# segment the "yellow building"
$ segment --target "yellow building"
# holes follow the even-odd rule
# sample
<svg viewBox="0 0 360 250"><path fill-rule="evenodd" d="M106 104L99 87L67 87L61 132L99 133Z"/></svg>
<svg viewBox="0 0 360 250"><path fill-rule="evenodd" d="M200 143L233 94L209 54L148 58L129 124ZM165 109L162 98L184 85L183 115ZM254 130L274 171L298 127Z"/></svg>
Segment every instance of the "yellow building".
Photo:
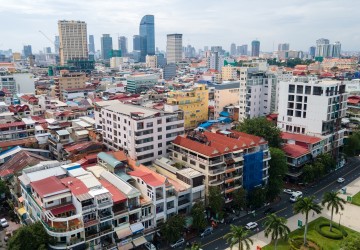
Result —
<svg viewBox="0 0 360 250"><path fill-rule="evenodd" d="M184 112L184 126L185 130L195 128L202 122L208 120L208 87L204 84L199 84L189 89L182 90L176 91L172 91L168 93L167 104L176 106Z"/></svg>
<svg viewBox="0 0 360 250"><path fill-rule="evenodd" d="M17 61L21 60L21 53L17 52L15 52L11 55L13 55L13 60L14 62Z"/></svg>
<svg viewBox="0 0 360 250"><path fill-rule="evenodd" d="M223 66L222 69L221 73L222 75L222 80L225 81L229 81L238 80L239 78L239 76L237 72L239 71L239 67L235 67L231 65L226 65L228 66Z"/></svg>

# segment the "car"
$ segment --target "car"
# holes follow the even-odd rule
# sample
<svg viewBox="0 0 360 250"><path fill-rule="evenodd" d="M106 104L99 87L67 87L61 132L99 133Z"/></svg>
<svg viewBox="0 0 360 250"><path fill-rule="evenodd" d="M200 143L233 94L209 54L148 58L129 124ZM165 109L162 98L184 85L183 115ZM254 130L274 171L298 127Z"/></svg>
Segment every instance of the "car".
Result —
<svg viewBox="0 0 360 250"><path fill-rule="evenodd" d="M206 236L213 233L213 228L211 227L206 228L200 235L203 239L204 236Z"/></svg>
<svg viewBox="0 0 360 250"><path fill-rule="evenodd" d="M342 183L346 180L345 179L341 177L342 178L338 178L337 181L338 183Z"/></svg>
<svg viewBox="0 0 360 250"><path fill-rule="evenodd" d="M6 219L4 218L3 217L0 221L0 223L3 229L4 228L9 226L9 225Z"/></svg>
<svg viewBox="0 0 360 250"><path fill-rule="evenodd" d="M185 242L184 238L181 238L174 243L170 245L172 249L173 248L176 248L182 246Z"/></svg>
<svg viewBox="0 0 360 250"><path fill-rule="evenodd" d="M290 199L291 202L295 202L299 199L303 197L303 193L300 191L295 191L290 198Z"/></svg>
<svg viewBox="0 0 360 250"><path fill-rule="evenodd" d="M284 189L283 192L288 194L292 194L294 191L290 189Z"/></svg>
<svg viewBox="0 0 360 250"><path fill-rule="evenodd" d="M144 245L146 249L151 250L156 250L156 247L150 242L146 242Z"/></svg>
<svg viewBox="0 0 360 250"><path fill-rule="evenodd" d="M258 224L255 222L250 222L246 224L245 228L249 230L253 229L258 227Z"/></svg>
<svg viewBox="0 0 360 250"><path fill-rule="evenodd" d="M274 212L274 209L271 207L268 208L264 210L264 215L266 215L270 214Z"/></svg>

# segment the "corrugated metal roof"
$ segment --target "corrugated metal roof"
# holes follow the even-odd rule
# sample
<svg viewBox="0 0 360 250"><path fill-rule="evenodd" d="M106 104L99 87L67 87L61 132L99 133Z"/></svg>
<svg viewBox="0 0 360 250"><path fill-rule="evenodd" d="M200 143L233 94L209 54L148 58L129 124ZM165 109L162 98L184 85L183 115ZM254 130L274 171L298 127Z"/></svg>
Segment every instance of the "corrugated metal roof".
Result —
<svg viewBox="0 0 360 250"><path fill-rule="evenodd" d="M99 158L107 163L114 168L118 167L123 166L123 163L120 161L119 161L116 159L111 155L104 152L100 152L98 155L98 159Z"/></svg>

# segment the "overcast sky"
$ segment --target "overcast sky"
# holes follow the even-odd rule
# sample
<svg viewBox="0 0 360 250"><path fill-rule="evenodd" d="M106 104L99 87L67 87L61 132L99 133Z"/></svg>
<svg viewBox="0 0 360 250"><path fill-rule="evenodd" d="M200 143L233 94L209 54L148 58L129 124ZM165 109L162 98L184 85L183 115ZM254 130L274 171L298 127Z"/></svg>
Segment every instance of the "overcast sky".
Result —
<svg viewBox="0 0 360 250"><path fill-rule="evenodd" d="M341 41L343 50L359 50L360 38L359 26L360 22L359 12L360 6L360 0L234 0L100 0L0 0L0 20L1 24L0 49L6 49L10 48L14 51L21 51L24 44L32 44L34 53L45 47L53 46L38 30L42 31L52 39L57 33L57 20L81 20L87 23L88 34L94 34L96 50L100 49L100 35L108 32L113 38L114 48L117 48L117 35L127 36L129 41L128 46L132 51L132 36L138 33L139 23L143 15L150 14L155 15L155 22L156 46L160 49L165 49L166 39L166 33L183 33L183 45L191 44L197 49L205 46L220 45L228 51L232 42L238 45L249 44L256 38L261 41L261 51L271 51L277 48L277 44L283 42L290 42L290 49L299 50L307 50L320 37L329 38L330 42Z"/></svg>

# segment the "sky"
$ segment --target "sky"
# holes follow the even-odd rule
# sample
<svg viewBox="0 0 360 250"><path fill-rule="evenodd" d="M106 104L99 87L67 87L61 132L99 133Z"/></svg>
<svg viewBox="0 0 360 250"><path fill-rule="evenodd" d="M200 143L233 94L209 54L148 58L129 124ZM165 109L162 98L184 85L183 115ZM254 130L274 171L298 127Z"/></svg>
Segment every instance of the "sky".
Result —
<svg viewBox="0 0 360 250"><path fill-rule="evenodd" d="M105 0L0 0L0 21L1 25L0 50L10 48L14 51L21 52L23 45L30 44L33 48L33 54L46 47L54 47L52 43L38 31L42 30L52 41L58 32L57 20L81 20L87 23L88 35L93 34L95 38L95 46L96 50L100 49L100 38L102 34L112 34L114 48L117 48L117 36L128 36L128 48L132 51L132 36L139 33L139 24L142 17L147 14L155 15L155 44L161 51L166 49L166 34L173 33L183 33L183 46L190 44L197 49L207 46L223 46L224 50L229 50L231 42L237 45L250 44L252 40L257 39L261 42L261 51L272 51L277 49L277 44L285 42L290 43L290 49L307 51L310 46L314 45L316 40L323 37L328 39L332 42L341 41L343 51L358 51L360 42L360 31L358 33L360 1L354 0L221 0Z"/></svg>

